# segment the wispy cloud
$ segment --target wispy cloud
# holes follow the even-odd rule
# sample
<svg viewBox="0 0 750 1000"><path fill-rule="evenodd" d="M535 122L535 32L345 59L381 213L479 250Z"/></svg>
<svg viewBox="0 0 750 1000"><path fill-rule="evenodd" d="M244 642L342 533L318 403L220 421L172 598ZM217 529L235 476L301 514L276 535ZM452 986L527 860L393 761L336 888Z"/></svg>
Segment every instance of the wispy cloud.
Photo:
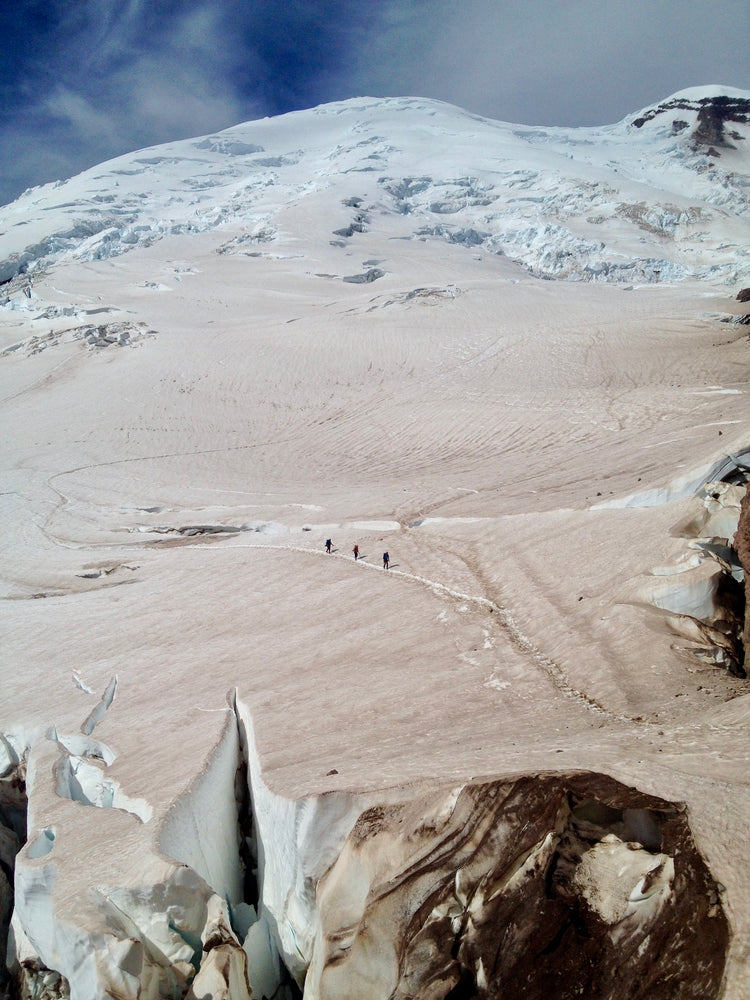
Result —
<svg viewBox="0 0 750 1000"><path fill-rule="evenodd" d="M6 107L0 125L0 144L4 150L0 188L1 202L19 193L27 178L36 183L67 176L104 159L153 143L220 129L265 112L263 105L240 95L234 71L242 56L242 44L227 31L225 20L227 5L160 3L155 18L154 5L138 0L86 0L64 6L51 37L41 33L36 37L37 57L23 65L24 81L17 81L15 106Z"/></svg>
<svg viewBox="0 0 750 1000"><path fill-rule="evenodd" d="M68 175L113 156L159 142L215 131L244 120L356 96L414 95L442 99L491 117L532 124L600 124L612 121L684 87L716 82L750 89L750 64L737 38L746 22L746 0L630 0L626 3L587 0L380 0L94 0L15 0L0 6L0 81L5 99L0 110L0 203L16 196L23 187Z"/></svg>
<svg viewBox="0 0 750 1000"><path fill-rule="evenodd" d="M109 145L118 141L117 126L112 116L96 108L88 98L61 85L57 87L40 106L41 113L50 119L55 129L62 133L68 132L74 135L79 142Z"/></svg>

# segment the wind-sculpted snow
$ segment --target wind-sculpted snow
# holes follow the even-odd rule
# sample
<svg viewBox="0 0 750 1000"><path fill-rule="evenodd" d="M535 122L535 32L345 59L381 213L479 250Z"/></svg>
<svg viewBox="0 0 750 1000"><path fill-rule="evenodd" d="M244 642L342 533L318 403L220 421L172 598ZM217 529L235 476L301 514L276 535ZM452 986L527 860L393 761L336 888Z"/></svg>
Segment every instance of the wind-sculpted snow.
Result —
<svg viewBox="0 0 750 1000"><path fill-rule="evenodd" d="M0 282L67 256L83 261L106 260L174 235L207 232L230 225L253 226L262 212L272 234L290 202L317 204L330 187L357 181L356 218L331 230L347 240L366 229L386 233L390 212L412 219L412 237L429 232L453 242L506 255L538 275L562 279L626 282L675 282L692 275L713 282L734 282L750 272L746 219L750 214L750 194L747 140L750 98L738 91L720 111L732 121L732 141L711 157L694 135L716 98L686 93L614 126L596 129L525 128L479 118L441 103L407 99L357 100L235 127L208 138L167 144L114 160L69 180L28 191L0 213ZM676 129L664 117L671 107L680 112L684 126ZM430 161L430 175L414 169Z"/></svg>

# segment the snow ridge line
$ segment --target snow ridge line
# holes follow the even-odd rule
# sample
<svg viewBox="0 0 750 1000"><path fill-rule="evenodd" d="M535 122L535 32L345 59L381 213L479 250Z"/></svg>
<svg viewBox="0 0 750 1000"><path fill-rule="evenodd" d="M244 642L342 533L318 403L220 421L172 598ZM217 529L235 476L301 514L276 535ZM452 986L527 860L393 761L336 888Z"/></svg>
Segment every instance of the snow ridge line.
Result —
<svg viewBox="0 0 750 1000"><path fill-rule="evenodd" d="M424 585L435 593L473 604L497 614L501 628L514 646L531 659L547 674L556 689L565 696L580 703L589 710L610 719L625 723L634 723L633 719L607 710L594 699L569 684L560 665L540 651L520 629L507 609L484 597L469 595L418 575L394 569L383 571L375 564L360 560L355 561L370 569L395 575ZM278 551L293 551L320 557L330 558L329 554L303 546L259 544L255 545L244 544L233 547L257 548ZM354 562L350 557L333 553L334 558Z"/></svg>

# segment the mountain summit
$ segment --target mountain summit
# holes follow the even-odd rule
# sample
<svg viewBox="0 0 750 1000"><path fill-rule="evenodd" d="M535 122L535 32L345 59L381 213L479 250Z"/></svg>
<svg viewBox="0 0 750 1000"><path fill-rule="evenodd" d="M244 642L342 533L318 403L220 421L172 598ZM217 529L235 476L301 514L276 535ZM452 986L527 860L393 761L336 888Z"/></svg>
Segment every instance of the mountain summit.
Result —
<svg viewBox="0 0 750 1000"><path fill-rule="evenodd" d="M364 229L400 239L449 241L477 252L504 255L536 276L586 281L657 282L691 279L732 284L745 281L750 271L748 227L750 220L750 93L709 86L682 91L611 126L594 128L539 128L492 121L440 102L411 98L355 99L236 126L214 135L156 146L109 161L68 180L32 189L0 211L0 280L48 266L64 256L88 261L113 257L171 234L219 229L234 230L225 252L244 252L259 244L279 250L300 235L287 209L297 205L296 218L306 217L306 236L348 247Z"/></svg>

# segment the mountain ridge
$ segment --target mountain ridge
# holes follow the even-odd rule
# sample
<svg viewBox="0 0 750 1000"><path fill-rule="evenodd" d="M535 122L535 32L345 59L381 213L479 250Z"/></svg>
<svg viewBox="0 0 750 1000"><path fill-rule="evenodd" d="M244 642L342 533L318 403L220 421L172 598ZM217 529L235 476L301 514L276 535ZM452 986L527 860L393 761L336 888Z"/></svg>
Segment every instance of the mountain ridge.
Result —
<svg viewBox="0 0 750 1000"><path fill-rule="evenodd" d="M284 237L276 222L291 202L318 201L327 193L338 203L352 199L387 236L388 216L410 216L415 224L407 235L414 239L437 238L510 258L536 277L652 283L693 279L731 285L750 276L750 151L750 92L715 87L686 89L610 126L578 128L524 126L490 120L444 103L418 98L358 98L237 125L212 135L163 144L115 158L69 179L29 190L0 211L0 282L69 257L82 260L106 259L169 235L239 227L245 241L279 242ZM334 222L319 238L342 235Z"/></svg>

